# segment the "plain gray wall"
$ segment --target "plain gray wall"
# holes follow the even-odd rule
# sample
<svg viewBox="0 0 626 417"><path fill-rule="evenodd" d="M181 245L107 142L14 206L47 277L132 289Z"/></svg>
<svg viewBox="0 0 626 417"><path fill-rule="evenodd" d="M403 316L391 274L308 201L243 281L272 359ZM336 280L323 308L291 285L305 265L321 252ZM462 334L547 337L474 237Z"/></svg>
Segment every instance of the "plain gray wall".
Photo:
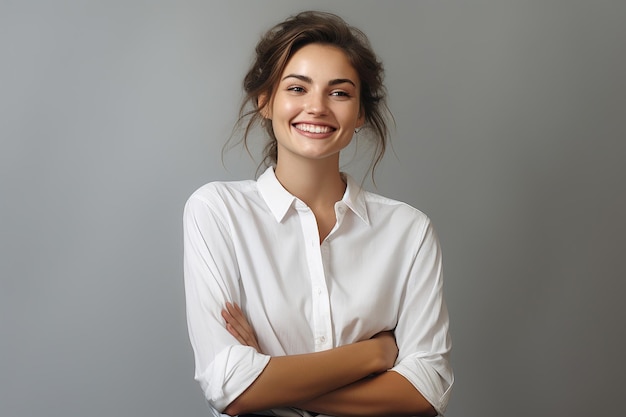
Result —
<svg viewBox="0 0 626 417"><path fill-rule="evenodd" d="M182 282L181 208L192 190L211 180L253 177L256 166L240 149L229 152L222 167L221 146L228 136L241 98L240 83L259 35L277 21L301 9L314 8L336 12L366 32L386 65L390 104L398 126L392 138L396 155L389 153L377 175L377 192L415 204L433 218L445 250L446 294L451 314L456 384L448 417L623 415L626 338L624 327L626 223L626 2L620 1L315 1L18 1L4 0L0 4L0 416L35 416L204 416L207 410L199 388L193 380L192 355L187 339Z"/></svg>

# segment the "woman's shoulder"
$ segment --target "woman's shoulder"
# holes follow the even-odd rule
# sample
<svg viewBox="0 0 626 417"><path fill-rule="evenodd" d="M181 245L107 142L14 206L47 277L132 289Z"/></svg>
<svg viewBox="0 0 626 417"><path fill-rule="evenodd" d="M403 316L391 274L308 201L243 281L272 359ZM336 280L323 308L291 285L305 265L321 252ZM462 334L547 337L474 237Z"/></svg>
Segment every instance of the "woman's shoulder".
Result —
<svg viewBox="0 0 626 417"><path fill-rule="evenodd" d="M194 191L189 198L189 200L194 200L194 199L211 202L211 201L229 199L246 195L256 190L256 181L252 180L240 180L238 181L212 181L201 186Z"/></svg>
<svg viewBox="0 0 626 417"><path fill-rule="evenodd" d="M406 202L387 197L371 192L366 192L363 197L366 202L367 210L367 214L369 218L371 227L375 230L379 230L391 239L399 239L408 244L412 244L409 242L419 242L418 246L413 246L418 249L422 243L431 236L435 238L431 242L437 242L436 232L430 217L419 209ZM412 237L407 239L408 235ZM391 235L388 231L392 231Z"/></svg>
<svg viewBox="0 0 626 417"><path fill-rule="evenodd" d="M239 181L213 181L201 186L194 191L187 200L185 204L185 211L190 212L203 213L212 212L215 214L221 213L221 217L231 215L239 208L250 205L245 202L255 198L257 191L256 181L252 180L241 180Z"/></svg>
<svg viewBox="0 0 626 417"><path fill-rule="evenodd" d="M406 202L381 195L373 192L362 190L363 198L366 203L369 212L372 214L380 213L386 215L390 214L403 217L404 218L427 222L430 220L427 215L419 209Z"/></svg>

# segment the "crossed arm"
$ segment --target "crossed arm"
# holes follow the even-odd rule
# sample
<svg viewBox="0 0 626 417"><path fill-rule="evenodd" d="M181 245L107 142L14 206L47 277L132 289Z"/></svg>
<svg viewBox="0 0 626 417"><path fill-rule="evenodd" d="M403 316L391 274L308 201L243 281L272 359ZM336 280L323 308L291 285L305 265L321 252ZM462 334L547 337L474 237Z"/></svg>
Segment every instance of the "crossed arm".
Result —
<svg viewBox="0 0 626 417"><path fill-rule="evenodd" d="M273 357L258 378L237 398L227 406L224 412L233 415L286 406L291 406L316 412L339 416L436 416L436 412L430 403L401 375L395 372L385 372L394 365L398 350L392 332L382 332L370 339L324 351L307 354ZM237 305L228 303L222 313L228 331L242 344L260 350L254 331Z"/></svg>

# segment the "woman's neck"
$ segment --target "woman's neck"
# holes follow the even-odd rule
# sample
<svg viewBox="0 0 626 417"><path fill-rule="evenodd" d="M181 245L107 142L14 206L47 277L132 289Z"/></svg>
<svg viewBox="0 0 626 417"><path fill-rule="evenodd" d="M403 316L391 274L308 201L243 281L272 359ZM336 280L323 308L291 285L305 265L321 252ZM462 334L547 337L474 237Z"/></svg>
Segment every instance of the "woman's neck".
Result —
<svg viewBox="0 0 626 417"><path fill-rule="evenodd" d="M326 160L319 160L315 161L311 160L294 164L287 161L279 161L275 169L276 177L286 190L301 200L314 211L328 209L334 206L337 201L341 200L346 189L346 185L339 170L339 161L332 158Z"/></svg>

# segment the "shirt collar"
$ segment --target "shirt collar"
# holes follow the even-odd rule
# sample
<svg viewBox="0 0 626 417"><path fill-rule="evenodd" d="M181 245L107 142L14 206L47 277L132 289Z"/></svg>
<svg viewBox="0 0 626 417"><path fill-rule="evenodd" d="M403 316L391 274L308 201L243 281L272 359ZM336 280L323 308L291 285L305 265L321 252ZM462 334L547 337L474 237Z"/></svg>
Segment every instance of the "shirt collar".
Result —
<svg viewBox="0 0 626 417"><path fill-rule="evenodd" d="M285 216L288 210L296 199L296 197L289 193L280 183L276 177L274 171L274 167L270 167L257 179L257 184L259 191L265 202L272 212L277 221L281 222Z"/></svg>
<svg viewBox="0 0 626 417"><path fill-rule="evenodd" d="M346 191L341 201L351 210L365 223L369 225L369 218L367 213L367 209L365 201L365 192L355 180L350 176L348 174L342 173L342 175L347 184Z"/></svg>
<svg viewBox="0 0 626 417"><path fill-rule="evenodd" d="M269 167L257 180L257 184L260 194L278 222L282 222L289 209L297 199L282 186L276 177L273 167ZM345 173L341 173L347 184L346 190L341 202L357 215L361 220L367 224L369 223L365 201L364 191L354 179Z"/></svg>

